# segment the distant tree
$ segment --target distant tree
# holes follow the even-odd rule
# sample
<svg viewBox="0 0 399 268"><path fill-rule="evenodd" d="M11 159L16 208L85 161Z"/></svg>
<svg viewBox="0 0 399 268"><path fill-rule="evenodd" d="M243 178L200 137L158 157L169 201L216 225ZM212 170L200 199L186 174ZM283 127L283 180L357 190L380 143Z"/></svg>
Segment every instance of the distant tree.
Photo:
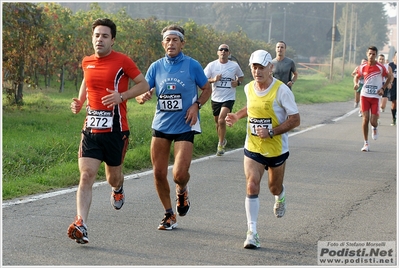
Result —
<svg viewBox="0 0 399 268"><path fill-rule="evenodd" d="M42 8L32 3L3 3L3 10L3 74L6 73L6 76L3 75L3 82L7 81L7 95L10 103L23 104L23 89L25 83L36 88L37 85L32 77L34 74L34 69L37 50L43 43L46 38L42 33L43 27L43 19Z"/></svg>
<svg viewBox="0 0 399 268"><path fill-rule="evenodd" d="M367 48L370 46L376 46L380 51L388 42L388 32L387 21L388 17L384 9L384 3L366 3L353 3L353 9L355 13L357 13L357 23L358 25L356 33L352 32L352 44L354 43L354 39L356 35L356 52L355 50L357 62L366 56ZM341 41L336 43L335 49L336 55L342 55L343 47L344 22L345 24L344 17L336 21L339 21L339 30L342 34ZM348 30L347 35L347 49L349 49L349 41L350 33ZM355 20L353 26L355 29ZM350 12L353 10L349 8ZM344 8L344 4L341 6Z"/></svg>

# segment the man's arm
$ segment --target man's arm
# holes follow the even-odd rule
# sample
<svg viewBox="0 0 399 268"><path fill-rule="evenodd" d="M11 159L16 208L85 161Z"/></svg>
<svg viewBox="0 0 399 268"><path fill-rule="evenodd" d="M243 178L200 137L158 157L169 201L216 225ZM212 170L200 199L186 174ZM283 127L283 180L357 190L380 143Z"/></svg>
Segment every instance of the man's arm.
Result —
<svg viewBox="0 0 399 268"><path fill-rule="evenodd" d="M131 99L129 98L134 98L148 91L149 89L149 85L145 78L144 78L143 74L140 73L140 74L136 76L133 80L135 84L133 87L126 91L121 93L114 90L106 89L110 94L103 97L102 99L102 103L109 108L111 107L119 104L126 100Z"/></svg>
<svg viewBox="0 0 399 268"><path fill-rule="evenodd" d="M87 89L84 77L83 79L80 88L78 98L73 98L73 102L72 102L70 107L72 112L75 114L79 113L82 108L87 96Z"/></svg>
<svg viewBox="0 0 399 268"><path fill-rule="evenodd" d="M190 126L192 126L196 124L198 117L197 118L198 112L200 108L199 104L196 102L199 102L201 106L205 104L211 96L212 90L210 83L207 81L204 86L200 88L203 91L195 103L187 110L185 118L186 120L185 122L190 124Z"/></svg>

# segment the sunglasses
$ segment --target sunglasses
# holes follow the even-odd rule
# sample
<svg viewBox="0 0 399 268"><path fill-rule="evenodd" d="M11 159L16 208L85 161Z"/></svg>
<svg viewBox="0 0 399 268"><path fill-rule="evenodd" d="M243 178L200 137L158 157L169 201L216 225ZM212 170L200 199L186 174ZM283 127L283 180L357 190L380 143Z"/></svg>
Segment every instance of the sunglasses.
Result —
<svg viewBox="0 0 399 268"><path fill-rule="evenodd" d="M220 48L217 50L222 51L229 52L229 49L227 48Z"/></svg>

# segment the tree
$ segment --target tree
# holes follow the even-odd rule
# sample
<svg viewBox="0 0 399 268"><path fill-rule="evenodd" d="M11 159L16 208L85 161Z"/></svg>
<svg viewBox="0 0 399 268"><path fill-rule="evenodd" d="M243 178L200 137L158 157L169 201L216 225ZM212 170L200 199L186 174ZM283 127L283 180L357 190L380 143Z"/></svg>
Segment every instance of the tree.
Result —
<svg viewBox="0 0 399 268"><path fill-rule="evenodd" d="M365 58L367 50L369 46L376 46L380 50L388 43L387 20L388 16L385 12L383 3L353 3L353 9L357 16L358 24L356 36L356 51L355 49L357 64L361 58ZM343 42L337 42L335 48L336 55L342 54L343 48ZM343 35L344 31L344 18L341 18L338 24L339 30ZM349 32L348 30L347 43L349 45ZM351 37L354 38L355 34Z"/></svg>
<svg viewBox="0 0 399 268"><path fill-rule="evenodd" d="M37 86L32 79L34 75L35 57L37 49L46 37L38 33L42 30L42 9L34 4L30 3L3 3L3 69L7 76L3 76L3 80L8 82L7 92L8 98L12 103L23 104L23 91L24 83L35 87Z"/></svg>

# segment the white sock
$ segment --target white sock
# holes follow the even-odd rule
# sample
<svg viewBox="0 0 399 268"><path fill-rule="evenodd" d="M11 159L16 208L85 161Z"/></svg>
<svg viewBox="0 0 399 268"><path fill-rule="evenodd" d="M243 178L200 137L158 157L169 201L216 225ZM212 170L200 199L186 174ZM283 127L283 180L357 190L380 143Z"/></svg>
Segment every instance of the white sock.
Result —
<svg viewBox="0 0 399 268"><path fill-rule="evenodd" d="M246 197L245 200L245 204L246 214L247 220L248 230L253 232L255 235L257 232L256 227L259 210L259 199L257 196L252 198Z"/></svg>
<svg viewBox="0 0 399 268"><path fill-rule="evenodd" d="M283 188L282 191L279 195L275 195L275 200L281 200L285 195L285 188L283 184Z"/></svg>

